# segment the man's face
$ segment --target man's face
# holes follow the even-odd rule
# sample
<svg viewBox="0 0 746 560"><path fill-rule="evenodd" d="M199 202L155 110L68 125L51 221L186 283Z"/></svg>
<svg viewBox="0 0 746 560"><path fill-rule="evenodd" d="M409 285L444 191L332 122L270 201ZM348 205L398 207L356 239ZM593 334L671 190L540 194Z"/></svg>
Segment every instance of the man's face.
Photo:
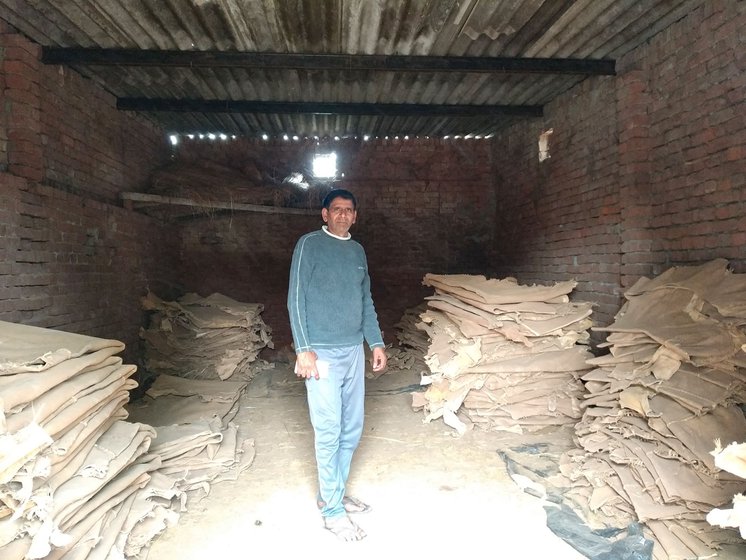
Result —
<svg viewBox="0 0 746 560"><path fill-rule="evenodd" d="M347 237L350 227L356 222L356 212L352 201L339 197L332 200L329 209L322 208L322 217L328 227L328 231L333 234L340 237Z"/></svg>

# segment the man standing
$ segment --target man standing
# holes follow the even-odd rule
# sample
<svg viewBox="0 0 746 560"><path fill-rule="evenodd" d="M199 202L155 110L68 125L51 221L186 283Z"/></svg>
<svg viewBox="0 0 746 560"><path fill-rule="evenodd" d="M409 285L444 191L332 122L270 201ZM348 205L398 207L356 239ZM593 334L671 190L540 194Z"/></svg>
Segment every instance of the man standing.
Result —
<svg viewBox="0 0 746 560"><path fill-rule="evenodd" d="M382 337L370 291L370 281L365 253L361 245L352 239L349 231L357 218L356 199L350 191L336 188L325 197L321 213L325 226L300 238L293 253L287 302L296 355L295 375L305 379L310 416L315 436L315 449L319 486L318 503L326 528L346 542L365 538L365 533L347 514L368 511L370 507L345 493L352 456L361 438L364 418L365 364L363 341L367 342L372 351L373 371L385 369L386 357Z"/></svg>

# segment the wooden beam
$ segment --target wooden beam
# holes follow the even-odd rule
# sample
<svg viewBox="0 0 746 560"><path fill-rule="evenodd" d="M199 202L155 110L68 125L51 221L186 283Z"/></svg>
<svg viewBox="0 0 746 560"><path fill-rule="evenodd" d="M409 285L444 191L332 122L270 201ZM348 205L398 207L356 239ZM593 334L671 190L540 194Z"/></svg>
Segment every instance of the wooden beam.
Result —
<svg viewBox="0 0 746 560"><path fill-rule="evenodd" d="M387 116L443 116L448 117L521 116L538 117L543 115L542 106L528 105L439 105L417 104L357 103L291 102L276 102L232 100L169 99L164 98L118 98L117 109L124 110L150 112L155 111L170 112L225 113L301 114L333 114Z"/></svg>
<svg viewBox="0 0 746 560"><path fill-rule="evenodd" d="M115 49L42 47L42 62L46 64L210 68L283 69L371 71L488 73L615 75L615 61L608 59L487 57L451 57L429 56L375 55L317 54L220 51Z"/></svg>
<svg viewBox="0 0 746 560"><path fill-rule="evenodd" d="M124 192L119 195L126 205L136 202L163 204L218 209L276 214L320 215L320 210L271 206L229 202L198 201L193 199L132 192Z"/></svg>

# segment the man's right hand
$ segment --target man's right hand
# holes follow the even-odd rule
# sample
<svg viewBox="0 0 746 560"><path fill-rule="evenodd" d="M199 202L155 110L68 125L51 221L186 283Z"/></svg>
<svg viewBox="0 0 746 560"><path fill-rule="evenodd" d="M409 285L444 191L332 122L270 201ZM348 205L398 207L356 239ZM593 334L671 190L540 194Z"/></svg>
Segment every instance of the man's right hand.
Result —
<svg viewBox="0 0 746 560"><path fill-rule="evenodd" d="M317 381L319 378L319 374L316 365L317 356L315 352L311 351L299 352L296 357L295 372L298 377L301 378L307 379L313 376Z"/></svg>

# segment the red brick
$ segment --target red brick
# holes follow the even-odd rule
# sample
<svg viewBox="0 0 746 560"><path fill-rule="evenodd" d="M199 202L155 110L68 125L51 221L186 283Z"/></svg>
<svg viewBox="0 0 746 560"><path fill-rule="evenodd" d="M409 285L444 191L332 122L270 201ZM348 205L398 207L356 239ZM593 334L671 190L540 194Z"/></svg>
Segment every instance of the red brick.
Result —
<svg viewBox="0 0 746 560"><path fill-rule="evenodd" d="M40 168L30 167L22 165L17 165L10 163L9 167L9 171L14 174L29 180L32 181L41 181L43 177L43 170Z"/></svg>
<svg viewBox="0 0 746 560"><path fill-rule="evenodd" d="M2 34L0 42L6 51L6 58L20 58L22 55L17 52L17 48L24 55L29 55L34 58L39 58L41 53L41 46L38 44L30 41L21 35L14 33Z"/></svg>

